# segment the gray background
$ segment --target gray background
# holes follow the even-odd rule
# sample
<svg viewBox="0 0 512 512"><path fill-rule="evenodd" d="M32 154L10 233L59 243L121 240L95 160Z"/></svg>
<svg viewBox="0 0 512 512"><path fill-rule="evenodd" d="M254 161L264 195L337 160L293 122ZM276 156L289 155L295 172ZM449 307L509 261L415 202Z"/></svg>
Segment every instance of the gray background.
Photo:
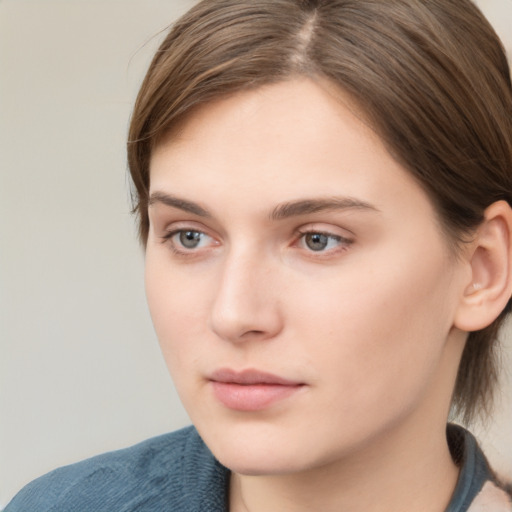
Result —
<svg viewBox="0 0 512 512"><path fill-rule="evenodd" d="M146 67L163 34L158 33L192 4L192 0L0 0L0 453L0 509L24 483L53 468L107 450L123 447L148 437L185 425L188 421L176 395L161 358L144 299L142 254L135 240L134 224L129 209L125 154L125 138L132 103ZM512 385L509 377L495 421L480 434L495 465L512 475ZM481 5L512 52L512 0L481 0ZM508 358L512 352L511 334L507 336Z"/></svg>

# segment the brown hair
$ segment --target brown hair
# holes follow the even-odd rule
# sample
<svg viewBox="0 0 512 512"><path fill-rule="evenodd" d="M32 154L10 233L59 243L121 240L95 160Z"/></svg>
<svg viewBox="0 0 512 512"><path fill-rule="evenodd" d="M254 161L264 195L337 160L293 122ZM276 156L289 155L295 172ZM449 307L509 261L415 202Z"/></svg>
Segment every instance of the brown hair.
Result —
<svg viewBox="0 0 512 512"><path fill-rule="evenodd" d="M230 93L284 80L297 75L328 78L353 98L395 158L417 179L432 200L448 237L456 248L482 222L484 209L501 198L512 204L512 90L506 56L497 35L477 8L468 0L203 0L182 17L170 31L153 59L136 101L129 132L128 161L134 187L134 211L138 214L140 239L145 245L149 227L148 215L149 165L153 148L197 106ZM453 399L453 410L468 423L479 408L489 415L497 374L497 333L505 315L511 303L490 327L470 334L461 361Z"/></svg>

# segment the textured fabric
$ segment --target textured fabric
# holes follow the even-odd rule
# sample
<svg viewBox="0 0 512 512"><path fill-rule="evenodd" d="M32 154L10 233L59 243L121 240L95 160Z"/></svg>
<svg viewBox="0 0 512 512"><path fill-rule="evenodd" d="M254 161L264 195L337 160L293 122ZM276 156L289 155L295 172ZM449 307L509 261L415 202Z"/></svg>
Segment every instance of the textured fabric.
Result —
<svg viewBox="0 0 512 512"><path fill-rule="evenodd" d="M507 493L499 487L498 480L490 468L484 455L478 446L474 437L461 427L449 424L447 432L448 441L453 458L459 465L461 469L457 485L451 503L445 512L512 512L512 504Z"/></svg>
<svg viewBox="0 0 512 512"><path fill-rule="evenodd" d="M226 512L225 500L228 477L228 471L216 461L193 428L189 427L176 432L151 439L132 447L98 456L51 472L27 485L8 505L4 512L194 512Z"/></svg>
<svg viewBox="0 0 512 512"><path fill-rule="evenodd" d="M227 512L226 505L229 471L216 461L193 427L154 438L130 448L98 456L76 464L58 469L30 483L8 505L5 512L181 512ZM448 430L448 438L452 455L461 467L460 477L451 502L446 512L512 512L512 507L508 495L499 486L473 436L460 427L450 426Z"/></svg>

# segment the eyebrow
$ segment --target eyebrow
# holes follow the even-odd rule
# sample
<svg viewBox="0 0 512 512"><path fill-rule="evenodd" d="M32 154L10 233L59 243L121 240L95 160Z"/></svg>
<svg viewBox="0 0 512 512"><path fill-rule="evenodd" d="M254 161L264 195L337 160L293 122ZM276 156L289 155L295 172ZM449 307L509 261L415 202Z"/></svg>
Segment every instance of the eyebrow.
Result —
<svg viewBox="0 0 512 512"><path fill-rule="evenodd" d="M379 212L377 208L369 203L350 197L328 197L324 198L302 199L280 204L273 209L269 216L270 220L275 221L283 220L291 217L327 211L357 209ZM171 195L160 191L156 191L150 195L148 206L151 206L157 203L161 203L201 217L212 218L211 213L205 208L194 202Z"/></svg>
<svg viewBox="0 0 512 512"><path fill-rule="evenodd" d="M326 198L303 199L284 203L276 207L270 215L271 220L282 220L290 217L321 212L327 211L352 209L367 210L376 212L380 211L376 207L364 201L349 197L328 197Z"/></svg>
<svg viewBox="0 0 512 512"><path fill-rule="evenodd" d="M209 211L196 203L161 192L158 191L151 194L148 205L151 206L157 203L161 203L171 207L179 209L192 214L207 218L211 218L212 216Z"/></svg>

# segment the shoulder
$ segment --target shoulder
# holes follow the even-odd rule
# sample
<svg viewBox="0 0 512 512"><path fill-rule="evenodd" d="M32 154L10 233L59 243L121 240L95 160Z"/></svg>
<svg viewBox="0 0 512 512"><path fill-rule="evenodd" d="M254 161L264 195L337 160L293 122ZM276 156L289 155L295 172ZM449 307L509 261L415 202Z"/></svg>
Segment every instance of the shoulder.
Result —
<svg viewBox="0 0 512 512"><path fill-rule="evenodd" d="M512 512L512 499L510 494L496 482L487 481L478 494L468 510L468 512Z"/></svg>
<svg viewBox="0 0 512 512"><path fill-rule="evenodd" d="M75 511L126 511L134 510L141 511L157 510L169 507L173 510L201 510L201 499L223 502L228 471L216 461L193 427L184 429L150 439L131 447L97 456L53 471L28 484L8 505L4 512L35 510L42 512ZM211 510L217 510L212 505Z"/></svg>

